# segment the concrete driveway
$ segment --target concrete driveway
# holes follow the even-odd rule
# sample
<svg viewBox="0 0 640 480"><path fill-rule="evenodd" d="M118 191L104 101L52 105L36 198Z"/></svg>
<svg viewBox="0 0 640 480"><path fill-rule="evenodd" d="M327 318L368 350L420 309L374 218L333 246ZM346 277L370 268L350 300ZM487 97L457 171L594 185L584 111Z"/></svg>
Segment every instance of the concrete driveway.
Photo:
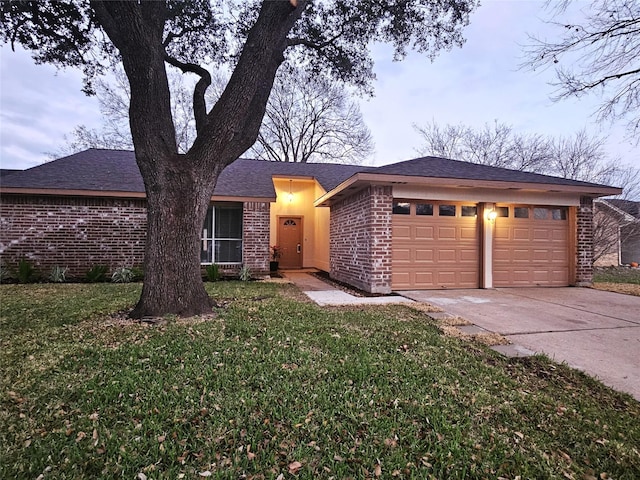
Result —
<svg viewBox="0 0 640 480"><path fill-rule="evenodd" d="M551 358L582 370L614 388L629 393L640 401L640 297L631 296L585 288L503 288L490 290L459 290L415 291L399 292L404 296L417 301L427 302L441 307L448 313L462 317L483 328L506 336L511 342L536 352L543 352Z"/></svg>

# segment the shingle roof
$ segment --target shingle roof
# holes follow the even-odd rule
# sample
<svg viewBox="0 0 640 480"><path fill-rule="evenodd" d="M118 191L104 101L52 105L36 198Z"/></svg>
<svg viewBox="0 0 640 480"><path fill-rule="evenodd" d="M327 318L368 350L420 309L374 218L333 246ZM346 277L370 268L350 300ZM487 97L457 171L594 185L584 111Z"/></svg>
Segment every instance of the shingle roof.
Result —
<svg viewBox="0 0 640 480"><path fill-rule="evenodd" d="M636 218L636 219L640 219L640 202L627 200L617 199L606 199L606 203L607 202L611 204L630 215Z"/></svg>
<svg viewBox="0 0 640 480"><path fill-rule="evenodd" d="M5 177L3 176L9 175L13 173L21 171L22 170L14 169L0 169L0 177Z"/></svg>
<svg viewBox="0 0 640 480"><path fill-rule="evenodd" d="M52 161L2 178L2 187L9 187L41 189L108 191L144 193L144 184L132 151L116 150L90 149ZM350 165L272 162L260 160L239 159L225 169L219 178L214 194L220 196L267 198L276 197L271 175L313 177L328 191L363 168Z"/></svg>
<svg viewBox="0 0 640 480"><path fill-rule="evenodd" d="M585 182L434 157L425 157L378 167L373 167L320 163L299 163L273 162L261 160L239 159L227 167L220 176L214 194L219 196L259 198L275 198L275 192L271 176L294 176L315 178L327 192L359 172L393 175L507 182L515 182L587 187L602 186ZM110 191L144 193L144 185L132 151L95 149L90 149L3 177L1 187L67 190Z"/></svg>
<svg viewBox="0 0 640 480"><path fill-rule="evenodd" d="M478 164L436 157L423 157L371 169L367 172L382 174L443 178L508 182L536 183L553 185L584 186L594 187L596 184L563 178Z"/></svg>

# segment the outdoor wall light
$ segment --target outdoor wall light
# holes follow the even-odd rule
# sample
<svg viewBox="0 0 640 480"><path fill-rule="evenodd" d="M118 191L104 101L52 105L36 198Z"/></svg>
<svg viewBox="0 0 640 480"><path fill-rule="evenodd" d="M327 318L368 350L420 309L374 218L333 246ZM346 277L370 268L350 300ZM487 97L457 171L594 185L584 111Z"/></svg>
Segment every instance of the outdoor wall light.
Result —
<svg viewBox="0 0 640 480"><path fill-rule="evenodd" d="M293 202L292 184L292 180L290 179L289 191L288 195L288 199L289 203Z"/></svg>
<svg viewBox="0 0 640 480"><path fill-rule="evenodd" d="M486 216L487 220L488 220L493 223L497 217L497 211L492 209L487 211Z"/></svg>

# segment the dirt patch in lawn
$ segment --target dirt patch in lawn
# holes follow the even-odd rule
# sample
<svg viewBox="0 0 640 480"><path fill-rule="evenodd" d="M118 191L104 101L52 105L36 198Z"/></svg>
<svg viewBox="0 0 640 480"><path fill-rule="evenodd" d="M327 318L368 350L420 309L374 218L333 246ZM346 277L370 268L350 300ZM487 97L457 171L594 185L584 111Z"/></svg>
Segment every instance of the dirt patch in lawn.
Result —
<svg viewBox="0 0 640 480"><path fill-rule="evenodd" d="M629 295L640 296L640 285L636 284L619 283L600 282L592 284L594 289L595 289L613 292L625 294Z"/></svg>

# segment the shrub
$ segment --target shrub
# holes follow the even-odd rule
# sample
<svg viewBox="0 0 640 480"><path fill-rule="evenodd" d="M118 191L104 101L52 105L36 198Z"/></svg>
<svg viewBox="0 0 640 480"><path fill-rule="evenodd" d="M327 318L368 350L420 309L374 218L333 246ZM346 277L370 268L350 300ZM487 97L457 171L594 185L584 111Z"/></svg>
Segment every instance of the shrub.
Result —
<svg viewBox="0 0 640 480"><path fill-rule="evenodd" d="M95 265L89 270L87 272L85 276L86 281L90 283L97 283L106 281L106 276L108 269L105 265Z"/></svg>
<svg viewBox="0 0 640 480"><path fill-rule="evenodd" d="M144 272L142 268L133 266L131 269L133 276L133 280L131 281L137 282L142 281L144 278Z"/></svg>
<svg viewBox="0 0 640 480"><path fill-rule="evenodd" d="M34 266L29 260L23 258L19 260L16 276L20 283L31 283L37 280L37 272Z"/></svg>
<svg viewBox="0 0 640 480"><path fill-rule="evenodd" d="M240 280L245 282L251 280L252 277L252 273L250 267L243 265L239 272L239 276Z"/></svg>
<svg viewBox="0 0 640 480"><path fill-rule="evenodd" d="M66 275L68 271L68 267L54 266L51 271L48 278L51 282L58 283L62 283L67 280Z"/></svg>
<svg viewBox="0 0 640 480"><path fill-rule="evenodd" d="M215 264L210 264L212 265L208 265L205 267L206 277L207 281L211 282L215 282L219 280L221 277L220 271L219 269L219 265Z"/></svg>
<svg viewBox="0 0 640 480"><path fill-rule="evenodd" d="M114 271L111 277L112 282L117 283L129 283L133 281L135 277L134 273L131 268L124 267L120 267Z"/></svg>
<svg viewBox="0 0 640 480"><path fill-rule="evenodd" d="M11 273L9 269L3 264L5 263L0 262L0 283L4 283L10 280L11 278Z"/></svg>

